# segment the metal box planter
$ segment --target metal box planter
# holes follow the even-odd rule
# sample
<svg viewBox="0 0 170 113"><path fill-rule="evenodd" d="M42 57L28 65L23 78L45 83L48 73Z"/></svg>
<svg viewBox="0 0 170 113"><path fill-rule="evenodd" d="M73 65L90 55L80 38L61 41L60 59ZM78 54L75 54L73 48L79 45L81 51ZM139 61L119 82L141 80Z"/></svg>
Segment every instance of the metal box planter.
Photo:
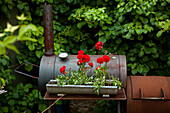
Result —
<svg viewBox="0 0 170 113"><path fill-rule="evenodd" d="M96 94L94 90L94 86L90 85L63 85L65 86L58 85L56 84L56 80L50 80L46 86L47 92L50 94ZM116 95L117 93L118 87L116 86L102 86L99 92L99 94L108 95Z"/></svg>

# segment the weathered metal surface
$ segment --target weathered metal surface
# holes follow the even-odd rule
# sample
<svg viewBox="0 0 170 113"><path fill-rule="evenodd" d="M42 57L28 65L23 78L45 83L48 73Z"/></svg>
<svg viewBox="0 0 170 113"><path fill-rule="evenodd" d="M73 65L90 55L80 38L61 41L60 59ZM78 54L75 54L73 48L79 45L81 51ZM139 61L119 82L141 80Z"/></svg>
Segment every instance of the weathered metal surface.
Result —
<svg viewBox="0 0 170 113"><path fill-rule="evenodd" d="M159 76L133 76L129 77L131 78L132 85L133 93L132 91L133 99L141 99L141 92L142 90L143 96L144 98L148 97L153 98L158 98L163 97L163 93L162 90L163 90L166 96L166 99L170 99L170 88L168 84L167 77ZM141 88L141 91L140 90Z"/></svg>
<svg viewBox="0 0 170 113"><path fill-rule="evenodd" d="M47 84L46 83L47 92L51 94L96 94L94 90L94 86L90 85L63 85L65 86L57 85L56 82L58 81L54 80L56 81L52 80L49 80L51 81ZM116 86L105 86L101 87L101 88L99 92L100 94L111 95L116 95L117 93L118 87Z"/></svg>
<svg viewBox="0 0 170 113"><path fill-rule="evenodd" d="M48 57L49 56L43 56L40 63L39 76L39 83L40 89L43 95L44 94L45 94L46 89L44 88L46 88L46 84L51 80L49 79L52 79L54 75L54 71L55 67L54 69L55 64L54 66L55 62L56 56L52 56Z"/></svg>
<svg viewBox="0 0 170 113"><path fill-rule="evenodd" d="M170 101L168 96L170 96L166 90L168 91L170 87L170 77L151 76L133 76L127 78L127 113L170 113ZM166 99L164 100L156 100L153 98L152 100L152 97L159 97L163 96L163 95L159 89L159 84L163 86L164 86L164 84L168 85L168 89L164 89L166 97ZM139 89L140 86L143 92L143 97L150 97L150 99L142 100L141 99L141 95ZM138 78L136 79L134 79L134 78ZM156 86L157 88L154 87ZM132 77L133 79L132 81ZM136 89L137 87L137 91ZM165 78L167 79L164 79Z"/></svg>
<svg viewBox="0 0 170 113"><path fill-rule="evenodd" d="M78 94L67 94L62 98L59 100L124 100L128 99L126 97L126 95L123 87L121 90L118 90L117 95L110 95L110 97L105 98L107 97L102 97L102 95L86 95L80 94L82 95ZM59 96L58 96L55 94L50 94L47 92L46 91L44 98L44 100L55 100L59 98L61 97Z"/></svg>
<svg viewBox="0 0 170 113"><path fill-rule="evenodd" d="M60 70L60 69L62 66L66 66L66 71L68 71L70 67L72 71L77 70L78 70L77 61L78 61L77 56L78 55L67 55L69 56L65 59L62 59L58 56L53 56L49 57L43 56L42 61L41 59L40 70L40 80L42 87L41 85L41 90L42 88L46 86L45 85L49 80L49 78L53 78L57 75L61 75ZM119 79L124 83L122 84L126 84L127 73L126 72L126 57L123 55L112 55L110 56L110 60L107 64L108 68L109 66L108 72L111 76L112 75L117 78L121 78ZM94 74L94 70L99 66L99 62L98 64L97 61L96 61L98 57L102 57L104 55L90 55L91 59L91 61L89 61L94 63L93 68L90 68L90 66L88 66L88 64L84 67L89 68L88 76L92 76L90 75ZM46 77L47 79L44 78ZM103 63L102 65L104 65ZM109 78L108 76L107 78ZM42 79L43 78L45 79Z"/></svg>
<svg viewBox="0 0 170 113"><path fill-rule="evenodd" d="M53 31L53 12L52 5L43 5L43 15L44 29L44 40L45 48L45 52L44 54L48 56L54 55L54 46Z"/></svg>
<svg viewBox="0 0 170 113"><path fill-rule="evenodd" d="M113 75L116 78L121 78L119 79L123 82L126 82L127 73L125 72L126 70L126 57L123 55L111 55L110 58L110 60L107 64L107 66L110 68L106 71L108 71L109 75ZM55 70L55 74L53 75L61 75L60 70L60 69L62 66L66 66L66 71L68 71L70 67L72 71L73 70L78 70L79 67L77 65L77 60L78 62L77 55L69 55L66 59L62 59L57 56L56 55ZM100 64L96 62L97 58L104 56L102 55L90 55L91 60L89 61L93 63L93 67L91 69L89 65L88 67L88 62L87 65L85 67L89 68L88 76L92 76L90 75L94 74L94 71L99 65ZM105 63L101 64L104 65L104 64ZM107 78L109 78L108 75ZM121 61L121 66L120 64ZM121 72L122 71L124 72ZM120 77L121 76L123 77Z"/></svg>

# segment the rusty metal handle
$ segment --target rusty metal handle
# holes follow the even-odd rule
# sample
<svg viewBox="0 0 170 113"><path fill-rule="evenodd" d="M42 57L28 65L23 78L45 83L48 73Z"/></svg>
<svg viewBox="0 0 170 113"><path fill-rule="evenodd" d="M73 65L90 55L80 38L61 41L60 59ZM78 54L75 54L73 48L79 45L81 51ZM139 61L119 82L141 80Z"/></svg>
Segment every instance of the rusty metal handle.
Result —
<svg viewBox="0 0 170 113"><path fill-rule="evenodd" d="M139 88L141 95L141 100L165 100L166 98L166 96L163 89L161 87L161 91L163 95L163 97L145 97L144 98L143 93L141 88Z"/></svg>
<svg viewBox="0 0 170 113"><path fill-rule="evenodd" d="M38 67L40 67L34 64L32 64L28 62L25 62L23 63L14 70L16 72L20 74L22 74L29 77L36 79L37 79L39 78L25 73L17 70L18 69L24 65L25 63Z"/></svg>

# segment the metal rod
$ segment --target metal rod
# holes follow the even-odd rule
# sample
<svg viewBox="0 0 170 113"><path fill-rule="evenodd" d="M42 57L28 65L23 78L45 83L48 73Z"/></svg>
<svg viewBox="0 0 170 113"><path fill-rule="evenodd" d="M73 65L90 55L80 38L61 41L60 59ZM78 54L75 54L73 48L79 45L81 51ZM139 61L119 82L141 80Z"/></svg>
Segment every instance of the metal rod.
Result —
<svg viewBox="0 0 170 113"><path fill-rule="evenodd" d="M30 65L32 65L38 67L40 66L27 62L25 62L23 63L14 70L16 72L23 75L36 79L37 79L39 78L25 73L17 70L18 69L24 65L26 63Z"/></svg>
<svg viewBox="0 0 170 113"><path fill-rule="evenodd" d="M139 88L141 96L141 100L165 100L166 98L165 94L162 88L161 89L162 94L163 92L163 97L145 97L144 98L143 93L141 88Z"/></svg>
<svg viewBox="0 0 170 113"><path fill-rule="evenodd" d="M121 113L120 102L121 101L117 101L117 113Z"/></svg>
<svg viewBox="0 0 170 113"><path fill-rule="evenodd" d="M52 5L43 5L43 15L44 29L44 38L45 52L44 54L47 56L51 56L54 55L54 46L53 31L53 12Z"/></svg>
<svg viewBox="0 0 170 113"><path fill-rule="evenodd" d="M164 99L166 99L166 96L164 91L161 87L161 90L163 94Z"/></svg>

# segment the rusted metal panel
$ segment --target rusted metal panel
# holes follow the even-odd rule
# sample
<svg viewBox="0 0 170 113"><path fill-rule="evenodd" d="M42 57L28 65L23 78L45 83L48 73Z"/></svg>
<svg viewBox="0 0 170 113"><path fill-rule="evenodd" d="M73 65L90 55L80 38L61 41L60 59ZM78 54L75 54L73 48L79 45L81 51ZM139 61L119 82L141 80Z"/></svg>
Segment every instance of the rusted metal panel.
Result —
<svg viewBox="0 0 170 113"><path fill-rule="evenodd" d="M133 99L140 99L141 97L141 90L144 95L142 96L145 97L152 97L150 98L154 97L156 98L163 97L163 92L165 93L166 97L166 99L170 99L170 88L168 84L168 80L166 79L169 77L157 76L133 76L129 77L131 78L132 85L133 93L132 91Z"/></svg>
<svg viewBox="0 0 170 113"><path fill-rule="evenodd" d="M44 29L44 40L45 48L45 52L44 54L48 56L54 55L54 46L53 31L53 12L52 5L43 5L43 15Z"/></svg>
<svg viewBox="0 0 170 113"><path fill-rule="evenodd" d="M143 96L150 96L151 98L151 94L153 96L160 96L161 92L154 91L152 90L156 90L149 87L151 86L155 87L158 81L158 77L160 79L163 77L155 76L151 76L151 78L148 78L151 80L149 84L147 78L149 77L139 76L133 76L127 78L127 113L170 113L170 101L168 99L162 100L157 100L150 98L152 99L146 100L141 100L141 97L140 92L138 89L138 93L136 93L140 95L140 96L136 96L140 98L136 99L138 98L133 99L133 94L134 88L132 88L136 85L136 87L143 87L143 86L147 85L149 86L145 88L147 89L141 89L145 91L143 91ZM136 78L136 80L134 79L136 84L133 83L131 77L133 78L136 77L141 80L138 81ZM170 77L166 77L167 81L170 81ZM169 84L169 82L165 82L164 84ZM159 95L153 93L160 93L158 94ZM150 93L146 93L149 92L150 90ZM142 83L137 83L140 82ZM161 79L160 81L162 81ZM170 88L169 86L168 88ZM146 84L145 83L146 81ZM168 98L168 95L167 96Z"/></svg>

